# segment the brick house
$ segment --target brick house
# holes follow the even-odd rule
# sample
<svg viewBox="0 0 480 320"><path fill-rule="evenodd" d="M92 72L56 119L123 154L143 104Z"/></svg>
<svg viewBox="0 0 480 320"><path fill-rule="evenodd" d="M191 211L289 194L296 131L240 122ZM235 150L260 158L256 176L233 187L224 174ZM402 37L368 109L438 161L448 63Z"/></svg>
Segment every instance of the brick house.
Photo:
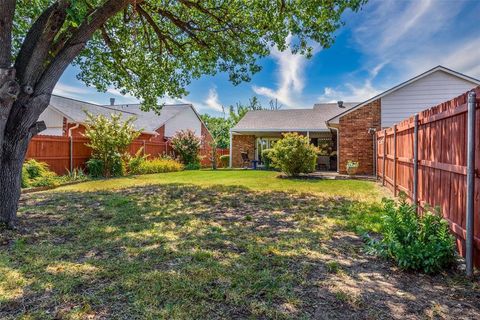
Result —
<svg viewBox="0 0 480 320"><path fill-rule="evenodd" d="M120 113L123 118L135 117L133 124L135 128L143 131L139 139L149 141L166 141L178 131L190 129L194 131L199 138L200 136L206 145L211 141L212 137L193 105L189 104L163 105L159 115L152 111L146 112L141 110L139 104L115 105L113 98L110 105L99 105L60 96L52 95L50 103L46 110L41 114L39 120L45 122L47 129L39 134L41 135L66 136L81 136L85 129L84 124L87 117L85 111L95 115L104 115L108 117L113 113Z"/></svg>
<svg viewBox="0 0 480 320"><path fill-rule="evenodd" d="M374 153L375 149L375 132L391 126L399 121L425 109L451 99L479 85L480 80L473 78L442 66L437 66L388 90L360 103L343 103L317 104L311 109L296 109L272 111L249 111L241 121L231 130L230 165L235 168L243 165L241 153L249 152L248 156L255 160L261 162L260 156L262 148L271 146L275 140L280 138L282 132L298 132L309 135L313 144L318 143L320 137L324 142L330 138L334 151L336 166L329 166L341 173L346 173L346 163L350 160L359 162L358 173L373 175L375 171Z"/></svg>

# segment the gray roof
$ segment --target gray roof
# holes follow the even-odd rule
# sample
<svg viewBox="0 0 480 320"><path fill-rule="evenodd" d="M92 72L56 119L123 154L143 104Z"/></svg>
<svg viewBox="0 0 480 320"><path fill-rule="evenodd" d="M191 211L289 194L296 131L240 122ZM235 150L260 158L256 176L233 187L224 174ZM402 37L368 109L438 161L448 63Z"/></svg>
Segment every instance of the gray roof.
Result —
<svg viewBox="0 0 480 320"><path fill-rule="evenodd" d="M122 114L122 118L126 119L130 117L135 117L134 125L136 129L140 130L141 129L147 133L153 133L170 119L179 113L194 106L188 104L168 105L164 105L158 114L152 111L146 112L142 111L139 104L105 106L107 105L98 105L69 98L53 95L52 94L49 106L65 116L71 121L77 123L84 123L87 117L84 111L97 115L109 116L113 113L118 113Z"/></svg>
<svg viewBox="0 0 480 320"><path fill-rule="evenodd" d="M248 111L232 130L240 132L257 131L325 131L329 130L325 121L335 116L356 105L358 103L344 103L345 108L339 108L337 103L320 103L314 105L313 109L296 109L274 110L262 110Z"/></svg>

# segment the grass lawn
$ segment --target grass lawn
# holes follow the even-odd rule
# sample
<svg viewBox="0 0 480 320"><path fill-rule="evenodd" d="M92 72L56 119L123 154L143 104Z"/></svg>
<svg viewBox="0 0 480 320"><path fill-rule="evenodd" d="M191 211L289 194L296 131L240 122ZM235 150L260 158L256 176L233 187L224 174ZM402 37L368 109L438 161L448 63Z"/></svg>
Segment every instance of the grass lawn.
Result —
<svg viewBox="0 0 480 320"><path fill-rule="evenodd" d="M325 319L446 318L471 319L480 317L478 287L464 280L454 272L434 277L402 272L388 262L366 255L362 249L362 242L355 230L377 230L381 212L378 202L383 193L374 183L362 181L279 180L272 171L191 171L88 182L45 192L24 195L21 200L19 217L21 222L19 231L0 231L0 319L188 319Z"/></svg>

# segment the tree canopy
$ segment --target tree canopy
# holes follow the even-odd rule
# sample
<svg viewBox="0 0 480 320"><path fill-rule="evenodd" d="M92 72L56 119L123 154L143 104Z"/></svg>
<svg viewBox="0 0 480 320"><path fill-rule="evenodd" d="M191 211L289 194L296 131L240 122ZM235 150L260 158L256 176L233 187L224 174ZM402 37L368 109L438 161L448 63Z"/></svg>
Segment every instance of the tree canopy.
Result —
<svg viewBox="0 0 480 320"><path fill-rule="evenodd" d="M356 11L364 0L253 1L218 1L206 0L202 1L126 0L111 1L97 0L78 0L64 1L38 0L32 1L24 0L17 3L14 28L14 55L19 52L33 23L41 17L52 19L54 11L63 9L62 16L51 22L60 24L49 49L49 62L53 63L63 50L74 43L67 43L97 16L99 10L119 10L118 14L110 13L111 17L98 25L90 40L81 43L86 47L75 57L74 64L82 69L78 77L87 84L105 91L110 85L140 98L149 106L156 106L157 98L165 96L178 97L186 94L186 86L191 80L205 74L213 75L218 72L226 72L233 83L249 80L252 74L261 69L256 63L258 58L266 56L275 44L281 51L287 48L286 37L292 34L296 39L291 46L292 51L311 55L310 41L318 42L322 47L329 47L333 41L333 32L341 25L340 16L348 7Z"/></svg>
<svg viewBox="0 0 480 320"><path fill-rule="evenodd" d="M104 91L110 86L141 99L144 110L156 108L158 99L166 96L177 98L186 94L186 88L192 79L221 72L227 73L234 84L250 80L251 75L260 70L257 60L268 55L273 46L283 51L288 48L297 53L311 55L314 42L325 48L332 44L335 31L342 25L341 16L346 9L358 10L366 0L144 0L0 0L0 188L7 191L0 194L0 221L10 226L14 225L20 192L22 164L30 139L45 126L37 122L39 116L48 106L53 89L68 66L73 63L81 69L78 78L87 84ZM294 39L292 43L287 43L287 39Z"/></svg>

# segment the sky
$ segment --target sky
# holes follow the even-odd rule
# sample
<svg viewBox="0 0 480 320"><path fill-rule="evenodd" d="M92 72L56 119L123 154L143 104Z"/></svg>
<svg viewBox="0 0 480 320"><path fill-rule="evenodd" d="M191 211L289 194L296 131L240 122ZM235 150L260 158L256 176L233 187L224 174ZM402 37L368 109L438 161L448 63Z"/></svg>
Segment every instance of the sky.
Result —
<svg viewBox="0 0 480 320"><path fill-rule="evenodd" d="M311 108L315 103L342 100L348 102L361 102L433 67L441 65L480 79L480 36L478 24L478 13L480 9L480 0L370 0L359 13L345 12L342 18L345 25L337 31L335 43L329 48L316 47L314 56L309 59L300 55L293 55L289 50L281 52L273 48L269 57L259 60L262 70L253 76L251 81L236 86L229 82L227 75L221 73L214 76L205 76L192 82L188 87L189 94L181 99L166 99L165 103L192 103L199 112L218 116L222 114L222 106L226 108L237 103L246 103L255 95L265 107L271 100L275 98L282 109L299 108ZM94 88L87 87L75 77L79 70L70 65L54 89L55 94L100 104L108 104L110 98L115 98L117 103L138 103L133 96L122 96L118 90L111 88L103 94Z"/></svg>

